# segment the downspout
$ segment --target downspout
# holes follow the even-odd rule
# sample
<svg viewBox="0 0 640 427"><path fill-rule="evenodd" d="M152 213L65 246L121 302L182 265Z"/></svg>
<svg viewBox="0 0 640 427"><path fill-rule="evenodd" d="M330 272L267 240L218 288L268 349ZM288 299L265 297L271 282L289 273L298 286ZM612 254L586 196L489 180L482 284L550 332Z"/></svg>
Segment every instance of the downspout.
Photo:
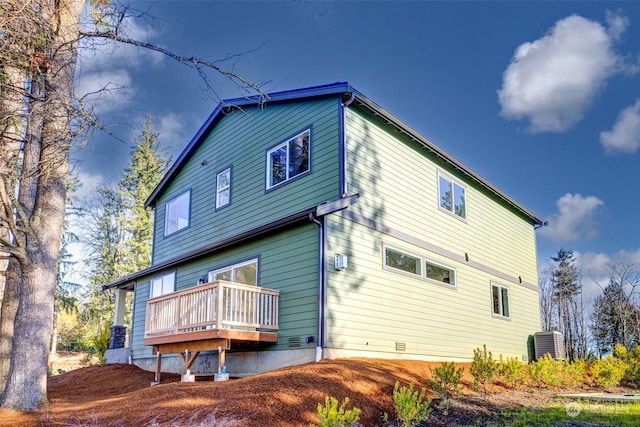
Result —
<svg viewBox="0 0 640 427"><path fill-rule="evenodd" d="M340 185L340 189L339 189L341 197L346 197L348 193L347 182L347 169L346 126L346 107L350 105L355 98L355 92L351 92L349 98L345 101L341 102L340 123L339 159L340 165L339 177Z"/></svg>
<svg viewBox="0 0 640 427"><path fill-rule="evenodd" d="M309 220L319 226L319 255L318 300L318 337L316 349L316 362L322 361L322 353L325 345L326 295L326 242L325 238L326 234L326 224L322 216L319 221L313 213L309 213Z"/></svg>

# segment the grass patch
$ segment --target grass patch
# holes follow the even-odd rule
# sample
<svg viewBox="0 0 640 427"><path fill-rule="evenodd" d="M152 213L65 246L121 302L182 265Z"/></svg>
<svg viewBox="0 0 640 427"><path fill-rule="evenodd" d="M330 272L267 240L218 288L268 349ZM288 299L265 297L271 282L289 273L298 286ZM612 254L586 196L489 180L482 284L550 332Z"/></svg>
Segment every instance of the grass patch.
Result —
<svg viewBox="0 0 640 427"><path fill-rule="evenodd" d="M583 421L605 425L630 426L637 426L640 418L640 402L636 403L592 402L582 401L578 401L571 403L555 404L548 407L537 409L524 409L506 410L501 413L502 421L499 425L519 427L532 426L545 426L564 421ZM576 416L576 407L579 411ZM569 411L567 409L570 404Z"/></svg>

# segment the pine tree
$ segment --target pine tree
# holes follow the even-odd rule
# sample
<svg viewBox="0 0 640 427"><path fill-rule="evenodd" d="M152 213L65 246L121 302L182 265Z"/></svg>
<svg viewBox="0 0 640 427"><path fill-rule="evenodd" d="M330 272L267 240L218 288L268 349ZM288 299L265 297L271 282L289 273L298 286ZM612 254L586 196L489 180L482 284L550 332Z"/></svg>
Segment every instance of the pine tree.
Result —
<svg viewBox="0 0 640 427"><path fill-rule="evenodd" d="M560 330L563 334L565 350L569 359L572 360L577 357L582 357L586 356L586 338L585 325L582 307L578 305L578 297L581 293L581 285L579 281L579 273L575 263L575 259L571 250L560 249L555 257L550 257L556 262L556 266L552 271L553 295L558 313L558 318Z"/></svg>
<svg viewBox="0 0 640 427"><path fill-rule="evenodd" d="M147 117L142 133L137 137L129 163L120 182L119 187L126 212L125 223L126 237L123 249L126 253L122 256L126 261L124 268L124 273L132 273L147 267L151 265L151 254L153 234L153 212L144 206L146 201L169 167L171 160L165 156L163 151L158 142L159 133L153 130L151 117Z"/></svg>

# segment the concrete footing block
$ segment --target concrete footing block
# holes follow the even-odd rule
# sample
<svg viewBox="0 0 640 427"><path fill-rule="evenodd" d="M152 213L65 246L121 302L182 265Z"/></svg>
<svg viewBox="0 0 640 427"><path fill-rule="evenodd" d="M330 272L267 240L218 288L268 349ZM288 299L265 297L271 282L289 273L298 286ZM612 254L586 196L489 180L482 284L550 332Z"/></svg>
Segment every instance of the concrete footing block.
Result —
<svg viewBox="0 0 640 427"><path fill-rule="evenodd" d="M191 382L195 382L195 375L193 374L185 374L181 376L181 382L189 383Z"/></svg>
<svg viewBox="0 0 640 427"><path fill-rule="evenodd" d="M218 374L214 374L214 381L228 381L229 379L229 373L216 373Z"/></svg>

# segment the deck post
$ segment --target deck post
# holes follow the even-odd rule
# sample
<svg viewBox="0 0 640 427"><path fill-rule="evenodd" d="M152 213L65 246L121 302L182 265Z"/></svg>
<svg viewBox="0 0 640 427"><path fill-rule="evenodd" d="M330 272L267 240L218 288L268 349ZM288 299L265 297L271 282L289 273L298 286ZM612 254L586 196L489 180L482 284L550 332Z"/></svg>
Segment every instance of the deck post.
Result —
<svg viewBox="0 0 640 427"><path fill-rule="evenodd" d="M161 356L162 358L160 351L157 351L156 356L156 368L154 380L155 381L151 382L151 386L154 386L159 384L160 383L161 369Z"/></svg>
<svg viewBox="0 0 640 427"><path fill-rule="evenodd" d="M218 372L214 376L214 381L225 381L229 380L229 373L226 372L226 368L225 364L226 360L226 348L228 347L228 343L226 347L218 346Z"/></svg>

